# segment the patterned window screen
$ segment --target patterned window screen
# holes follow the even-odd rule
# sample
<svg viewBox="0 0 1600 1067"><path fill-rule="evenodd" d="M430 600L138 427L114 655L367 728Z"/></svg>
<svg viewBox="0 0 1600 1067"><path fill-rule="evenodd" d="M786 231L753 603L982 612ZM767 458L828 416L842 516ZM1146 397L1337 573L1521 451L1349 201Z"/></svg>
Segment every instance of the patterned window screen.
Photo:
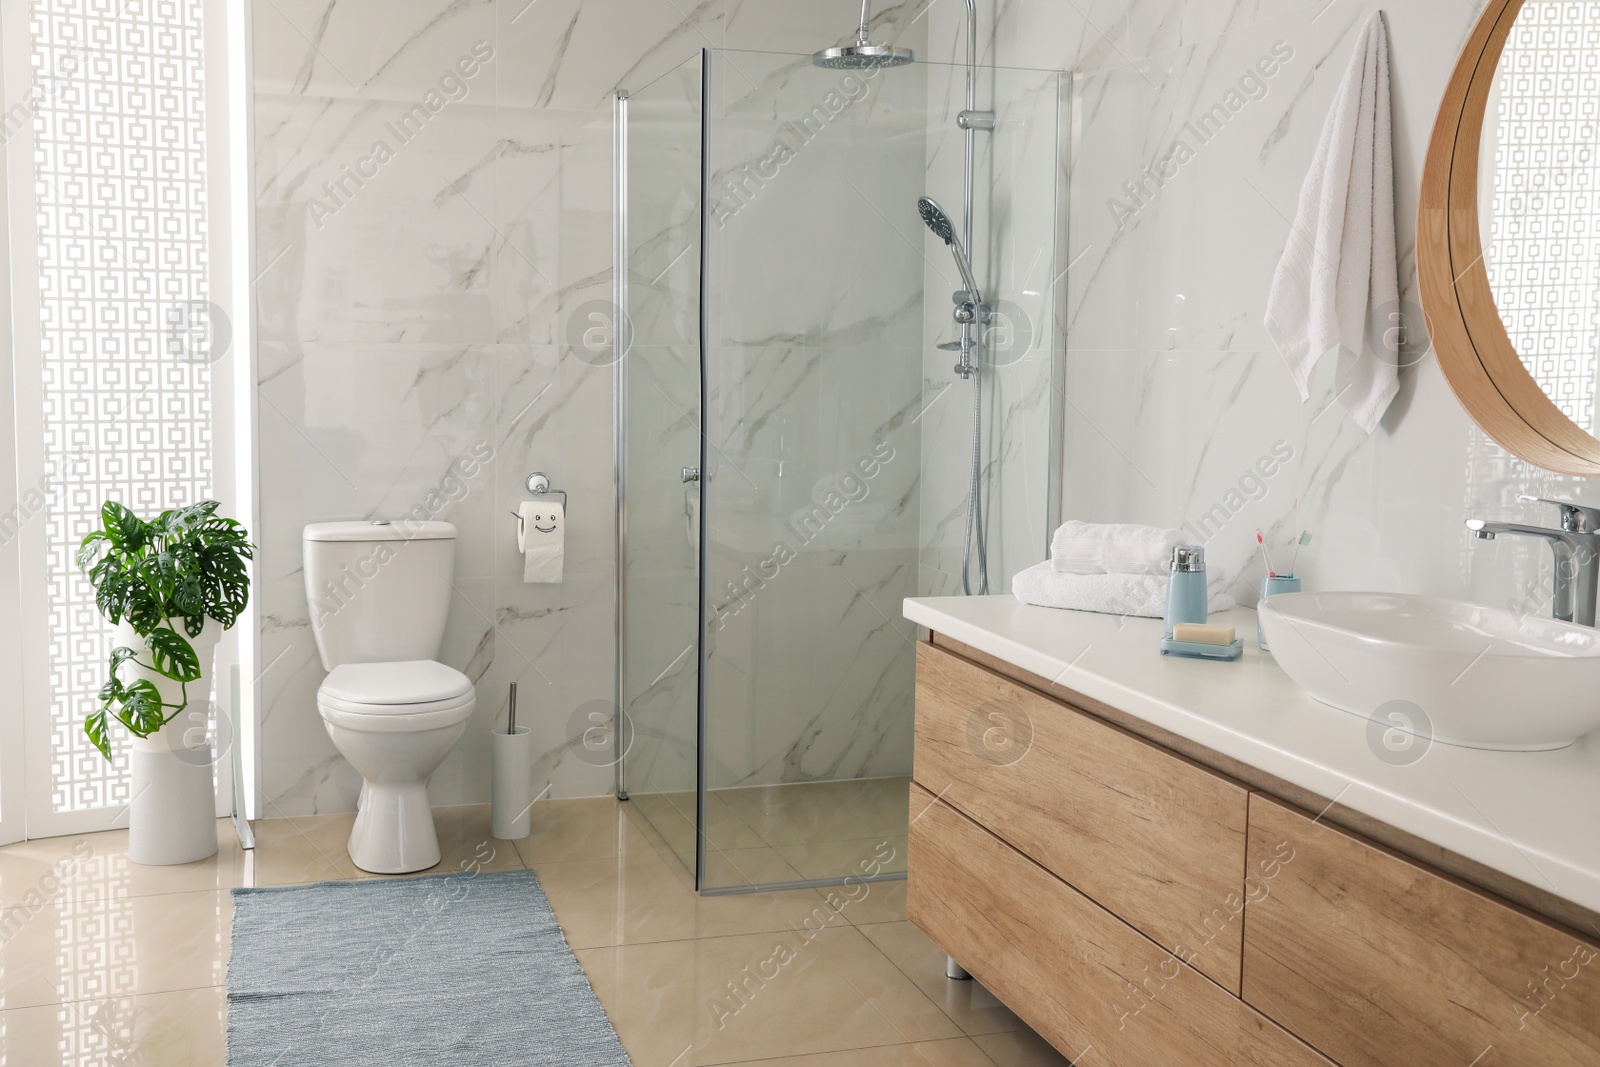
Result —
<svg viewBox="0 0 1600 1067"><path fill-rule="evenodd" d="M1593 0L1532 0L1518 15L1501 62L1493 195L1492 248L1487 260L1490 282L1512 342L1530 372L1563 411L1585 429L1595 428L1596 363L1600 350L1600 2Z"/></svg>
<svg viewBox="0 0 1600 1067"><path fill-rule="evenodd" d="M52 801L56 813L119 806L130 801L126 751L108 765L81 733L82 716L94 705L112 643L88 584L75 567L76 544L97 522L100 502L114 497L144 516L207 498L211 482L210 374L188 331L208 299L202 0L32 0L30 29L34 82L35 181L40 271L43 417L47 468L55 482L46 514Z"/></svg>

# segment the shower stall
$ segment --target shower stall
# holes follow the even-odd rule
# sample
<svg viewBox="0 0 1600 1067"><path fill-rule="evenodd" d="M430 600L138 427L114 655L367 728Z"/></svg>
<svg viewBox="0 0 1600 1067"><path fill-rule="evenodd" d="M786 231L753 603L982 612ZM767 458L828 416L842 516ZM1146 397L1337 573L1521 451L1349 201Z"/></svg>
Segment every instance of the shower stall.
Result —
<svg viewBox="0 0 1600 1067"><path fill-rule="evenodd" d="M811 56L710 49L641 89L617 94L615 403L618 498L618 787L710 893L888 879L904 874L917 629L900 617L903 597L960 593L975 539L996 591L1044 555L1059 511L1064 387L1068 78L1065 73L930 63L866 41L895 62L825 64ZM963 205L966 126L976 122L972 237L943 248L961 222L936 235L920 198ZM988 106L973 118L969 75ZM969 509L982 518L975 538L967 534Z"/></svg>

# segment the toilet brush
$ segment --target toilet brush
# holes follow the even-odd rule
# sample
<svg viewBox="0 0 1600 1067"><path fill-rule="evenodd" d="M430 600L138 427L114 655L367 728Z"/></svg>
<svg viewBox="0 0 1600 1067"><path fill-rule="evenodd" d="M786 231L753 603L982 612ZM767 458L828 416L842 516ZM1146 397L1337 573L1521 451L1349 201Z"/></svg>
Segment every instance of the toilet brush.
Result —
<svg viewBox="0 0 1600 1067"><path fill-rule="evenodd" d="M533 804L533 739L530 729L516 726L516 683L511 683L509 697L508 728L504 734L493 734L491 738L493 762L491 832L493 837L501 839L521 839L529 834L531 827L530 810Z"/></svg>

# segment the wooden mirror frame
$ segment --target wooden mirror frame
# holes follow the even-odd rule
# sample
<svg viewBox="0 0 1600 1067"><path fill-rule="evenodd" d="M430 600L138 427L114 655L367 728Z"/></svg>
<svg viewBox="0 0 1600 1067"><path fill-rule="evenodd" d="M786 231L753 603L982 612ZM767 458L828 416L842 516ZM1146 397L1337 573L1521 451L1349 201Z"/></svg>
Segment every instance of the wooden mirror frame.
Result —
<svg viewBox="0 0 1600 1067"><path fill-rule="evenodd" d="M1457 398L1483 432L1520 459L1555 473L1586 476L1600 475L1600 442L1561 411L1546 395L1517 355L1498 311L1484 262L1478 207L1479 152L1488 99L1501 55L1525 0L1490 0L1461 54L1439 108L1423 170L1417 229L1417 263L1423 308L1440 367Z"/></svg>

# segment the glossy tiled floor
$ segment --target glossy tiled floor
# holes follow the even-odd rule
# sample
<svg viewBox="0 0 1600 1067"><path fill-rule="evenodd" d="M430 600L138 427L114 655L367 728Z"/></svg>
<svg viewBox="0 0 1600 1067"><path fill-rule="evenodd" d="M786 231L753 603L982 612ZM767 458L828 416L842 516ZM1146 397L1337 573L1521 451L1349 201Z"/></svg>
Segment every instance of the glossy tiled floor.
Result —
<svg viewBox="0 0 1600 1067"><path fill-rule="evenodd" d="M571 944L637 1067L762 1063L791 1067L1060 1065L1066 1062L976 984L947 982L940 952L904 920L903 882L855 887L853 901L836 891L807 890L701 898L663 839L626 805L602 799L542 802L529 837L513 843L489 838L487 808L441 809L435 813L445 857L435 874L475 859L488 869L530 867L537 871ZM211 861L173 868L140 867L127 861L125 831L41 840L0 849L0 1065L223 1065L231 887L367 877L351 866L344 849L352 815L259 821L257 850L244 854L227 823L219 823L220 853Z"/></svg>
<svg viewBox="0 0 1600 1067"><path fill-rule="evenodd" d="M706 811L707 885L716 888L774 885L860 875L865 863L885 873L904 872L908 814L907 796L908 778L894 777L718 789L708 792ZM635 793L631 813L642 817L688 869L695 865L695 793Z"/></svg>

